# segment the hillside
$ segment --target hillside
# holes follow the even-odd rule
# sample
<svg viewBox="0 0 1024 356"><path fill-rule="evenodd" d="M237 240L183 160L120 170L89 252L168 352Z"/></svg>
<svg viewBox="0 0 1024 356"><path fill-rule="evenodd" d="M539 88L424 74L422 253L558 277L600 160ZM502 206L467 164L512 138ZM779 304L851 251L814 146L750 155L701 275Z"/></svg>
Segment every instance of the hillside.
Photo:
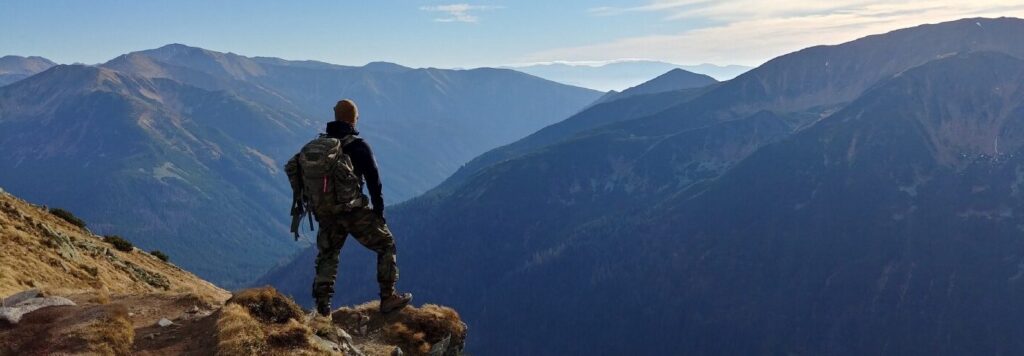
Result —
<svg viewBox="0 0 1024 356"><path fill-rule="evenodd" d="M281 182L280 167L272 157L285 154L287 143L306 138L304 120L297 115L276 111L226 92L208 91L165 79L149 79L107 69L78 65L59 66L0 89L0 147L6 154L0 157L0 179L6 189L29 199L81 212L98 233L117 233L148 249L159 249L178 257L179 263L193 271L228 286L236 286L248 280L244 271L259 270L288 254L293 245L287 238L279 238L272 232L288 230L276 206L288 206L287 189Z"/></svg>
<svg viewBox="0 0 1024 356"><path fill-rule="evenodd" d="M475 155L514 140L573 113L599 97L599 92L563 85L509 70L483 69L461 71L407 68L387 63L372 63L363 67L349 67L317 62L246 56L177 45L122 55L100 66L62 65L0 88L0 152L0 184L21 197L81 212L99 234L116 231L140 246L172 253L188 269L227 288L244 286L301 247L289 238L287 209L291 195L281 168L283 163L332 119L331 108L339 98L350 97L360 104L362 136L372 145L383 175L386 204L396 204L435 185Z"/></svg>
<svg viewBox="0 0 1024 356"><path fill-rule="evenodd" d="M1017 354L1024 348L1013 336L1021 331L1020 283L1021 219L1018 213L1024 204L1019 193L1024 121L1024 60L1000 53L978 52L941 59L907 71L879 85L841 111L788 140L762 149L699 194L677 197L613 230L651 227L638 245L656 244L657 248L626 252L631 255L643 253L649 262L640 270L672 269L674 278L649 286L676 295L665 307L681 311L672 325L705 341L683 344L690 353L759 353L858 354ZM732 325L728 332L715 325Z"/></svg>
<svg viewBox="0 0 1024 356"><path fill-rule="evenodd" d="M903 211L877 205L879 177L913 177L918 166L902 161L852 175L852 170L831 170L814 174L819 180L804 180L813 165L833 162L810 154L812 145L788 150L793 159L758 159L756 169L746 163L796 139L841 121L864 117L867 105L890 96L907 104L881 106L886 118L921 117L917 122L862 135L855 148L835 146L835 155L869 150L868 141L884 147L868 160L885 162L920 150L952 163L964 157L993 157L996 136L1000 153L1016 155L1015 59L1024 57L1024 20L976 18L903 29L833 46L817 46L783 56L657 113L613 122L487 164L451 185L447 185L402 205L390 217L400 250L405 285L421 294L447 300L476 326L474 341L483 350L518 350L518 352L895 354L915 348L931 350L932 338L897 340L913 323L888 324L855 317L845 318L851 325L813 323L803 316L814 315L881 315L863 305L873 305L874 295L844 298L839 291L827 296L802 289L828 279L806 271L824 271L825 265L803 264L800 261L836 260L841 251L864 251L898 235L906 241L904 226L863 217L879 213L893 220L925 212L923 204L949 206L956 214L921 216L913 221L922 226L946 226L944 231L929 228L916 239L965 239L973 235L948 235L956 231L949 224L980 230L979 225L951 218L1010 219L1015 205L970 207L940 180L922 204L902 205ZM981 330L957 299L930 309L912 307L939 302L939 293L899 303L903 317L941 313L949 328ZM895 282L896 274L859 273L862 266L872 271L878 255L857 255L864 258L831 272L850 273L848 289ZM361 286L372 280L367 255L356 252L342 258L346 285ZM993 179L973 185L979 195L1016 180L1009 172L964 171L965 177ZM808 208L803 200L826 193L822 184L843 193L842 197ZM1011 61L983 55L967 62L942 61L972 52L1000 52ZM966 347L969 337L944 339L945 350ZM888 86L915 72L924 78L905 86ZM585 336L594 342L569 348L561 341ZM904 182L888 190L924 193L918 186ZM998 295L1002 304L1012 292L996 288L977 294ZM894 350L865 335L888 334ZM830 136L804 136L808 144L835 140ZM904 140L929 138L925 146L903 146ZM647 339L641 350L621 339ZM958 259L943 260L948 265L977 264ZM578 296L568 305L555 302L567 295ZM919 281L927 286L941 286L937 278ZM843 236L809 243L816 236ZM974 123L989 117L1000 125ZM1015 245L991 242L1015 252ZM996 337L986 338L987 345L997 345ZM912 252L891 249L891 256Z"/></svg>
<svg viewBox="0 0 1024 356"><path fill-rule="evenodd" d="M100 292L110 294L135 294L168 293L191 294L210 302L226 299L229 293L172 264L167 263L148 253L137 249L122 251L85 229L80 228L49 212L43 207L31 204L0 190L0 229L2 237L0 244L0 296L8 296L26 289L35 288L58 294L72 294L92 292Z"/></svg>
<svg viewBox="0 0 1024 356"><path fill-rule="evenodd" d="M658 113L668 108L676 106L698 97L716 87L715 83L695 88L686 82L666 85L665 80L672 81L675 76L659 76L651 81L659 81L654 86L659 88L686 87L686 89L650 90L643 84L637 87L640 93L625 93L608 94L597 102L564 120L546 127L517 141L491 150L471 160L429 193L433 195L457 187L470 177L482 170L496 163L525 155L542 149L547 146L567 140L612 123L638 119Z"/></svg>
<svg viewBox="0 0 1024 356"><path fill-rule="evenodd" d="M390 355L397 346L410 355L423 355L433 351L438 355L455 355L463 348L467 328L452 309L430 304L384 315L377 314L375 302L337 309L331 322L323 318L311 318L290 300L269 288L245 290L233 295L149 253L126 246L118 247L50 212L0 191L0 311L0 355L40 354L163 355L235 355L274 354L339 355L343 354Z"/></svg>

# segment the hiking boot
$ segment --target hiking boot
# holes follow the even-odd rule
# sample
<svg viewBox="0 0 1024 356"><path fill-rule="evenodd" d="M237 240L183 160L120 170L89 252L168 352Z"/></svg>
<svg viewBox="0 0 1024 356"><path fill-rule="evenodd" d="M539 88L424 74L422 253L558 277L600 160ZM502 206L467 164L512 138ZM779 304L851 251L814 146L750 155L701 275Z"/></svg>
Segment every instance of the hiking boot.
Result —
<svg viewBox="0 0 1024 356"><path fill-rule="evenodd" d="M316 306L316 310L319 315L326 317L330 317L331 315L331 309L330 302L328 301L317 301Z"/></svg>
<svg viewBox="0 0 1024 356"><path fill-rule="evenodd" d="M411 293L401 293L397 294L393 294L387 297L382 297L380 304L380 313L388 313L395 310L399 310L405 307L411 301L413 297Z"/></svg>

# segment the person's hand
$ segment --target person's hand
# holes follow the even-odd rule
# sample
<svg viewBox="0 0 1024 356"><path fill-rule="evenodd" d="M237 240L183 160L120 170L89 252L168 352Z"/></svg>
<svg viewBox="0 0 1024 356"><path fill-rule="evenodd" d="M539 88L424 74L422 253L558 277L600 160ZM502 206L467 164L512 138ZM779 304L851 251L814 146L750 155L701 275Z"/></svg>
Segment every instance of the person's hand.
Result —
<svg viewBox="0 0 1024 356"><path fill-rule="evenodd" d="M373 211L376 216L381 219L382 222L386 224L386 218L385 218L383 209L374 208Z"/></svg>

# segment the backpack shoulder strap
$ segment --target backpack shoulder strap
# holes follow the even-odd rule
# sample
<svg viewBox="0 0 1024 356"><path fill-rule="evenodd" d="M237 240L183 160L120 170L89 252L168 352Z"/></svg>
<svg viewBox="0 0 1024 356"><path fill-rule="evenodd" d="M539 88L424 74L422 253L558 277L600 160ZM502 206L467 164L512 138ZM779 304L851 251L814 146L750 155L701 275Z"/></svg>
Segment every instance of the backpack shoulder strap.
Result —
<svg viewBox="0 0 1024 356"><path fill-rule="evenodd" d="M341 141L341 145L339 145L343 148L349 144L356 141L356 140L360 140L361 138L355 135L348 135L346 136L339 141Z"/></svg>

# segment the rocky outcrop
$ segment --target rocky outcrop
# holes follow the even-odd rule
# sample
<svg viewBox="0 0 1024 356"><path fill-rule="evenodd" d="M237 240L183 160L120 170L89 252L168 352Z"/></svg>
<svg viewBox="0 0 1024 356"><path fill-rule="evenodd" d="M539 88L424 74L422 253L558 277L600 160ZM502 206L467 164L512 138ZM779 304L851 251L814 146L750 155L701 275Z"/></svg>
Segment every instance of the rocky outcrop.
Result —
<svg viewBox="0 0 1024 356"><path fill-rule="evenodd" d="M404 354L441 356L458 355L464 349L467 327L455 311L450 308L429 304L418 307L408 306L404 309L386 314L379 313L378 302L371 302L353 307L344 307L335 311L330 319L310 314L302 314L301 309L291 300L270 287L264 287L237 292L229 301L218 320L218 355L241 355L260 353L342 352L347 355L392 355L397 349Z"/></svg>
<svg viewBox="0 0 1024 356"><path fill-rule="evenodd" d="M292 300L270 287L242 290L233 295L155 256L134 248L115 248L107 241L41 208L0 191L0 298L0 326L0 355L96 354L105 355L390 355L398 350L409 355L455 355L463 349L466 327L454 310L436 305L413 306L381 316L375 302L338 310L334 319L312 316Z"/></svg>
<svg viewBox="0 0 1024 356"><path fill-rule="evenodd" d="M333 323L352 333L355 344L378 352L381 346L398 348L405 354L413 355L452 356L461 354L465 346L468 328L454 309L432 304L426 304L419 307L408 306L397 312L385 314L378 313L379 303L375 301L352 307L344 307L337 310L332 314Z"/></svg>
<svg viewBox="0 0 1024 356"><path fill-rule="evenodd" d="M0 355L85 353L90 354L177 355L412 355L451 356L460 355L465 345L467 327L453 309L431 304L407 308L381 315L376 302L337 309L329 319L305 312L289 298L268 287L239 291L224 304L210 303L195 295L158 293L106 296L94 292L62 296L45 295L36 288L3 299L0 309Z"/></svg>
<svg viewBox="0 0 1024 356"><path fill-rule="evenodd" d="M56 306L74 306L74 302L66 298L58 296L44 296L43 293L36 289L31 289L11 296L3 299L2 306L0 306L0 323L5 322L9 324L17 324L25 314L47 307Z"/></svg>

